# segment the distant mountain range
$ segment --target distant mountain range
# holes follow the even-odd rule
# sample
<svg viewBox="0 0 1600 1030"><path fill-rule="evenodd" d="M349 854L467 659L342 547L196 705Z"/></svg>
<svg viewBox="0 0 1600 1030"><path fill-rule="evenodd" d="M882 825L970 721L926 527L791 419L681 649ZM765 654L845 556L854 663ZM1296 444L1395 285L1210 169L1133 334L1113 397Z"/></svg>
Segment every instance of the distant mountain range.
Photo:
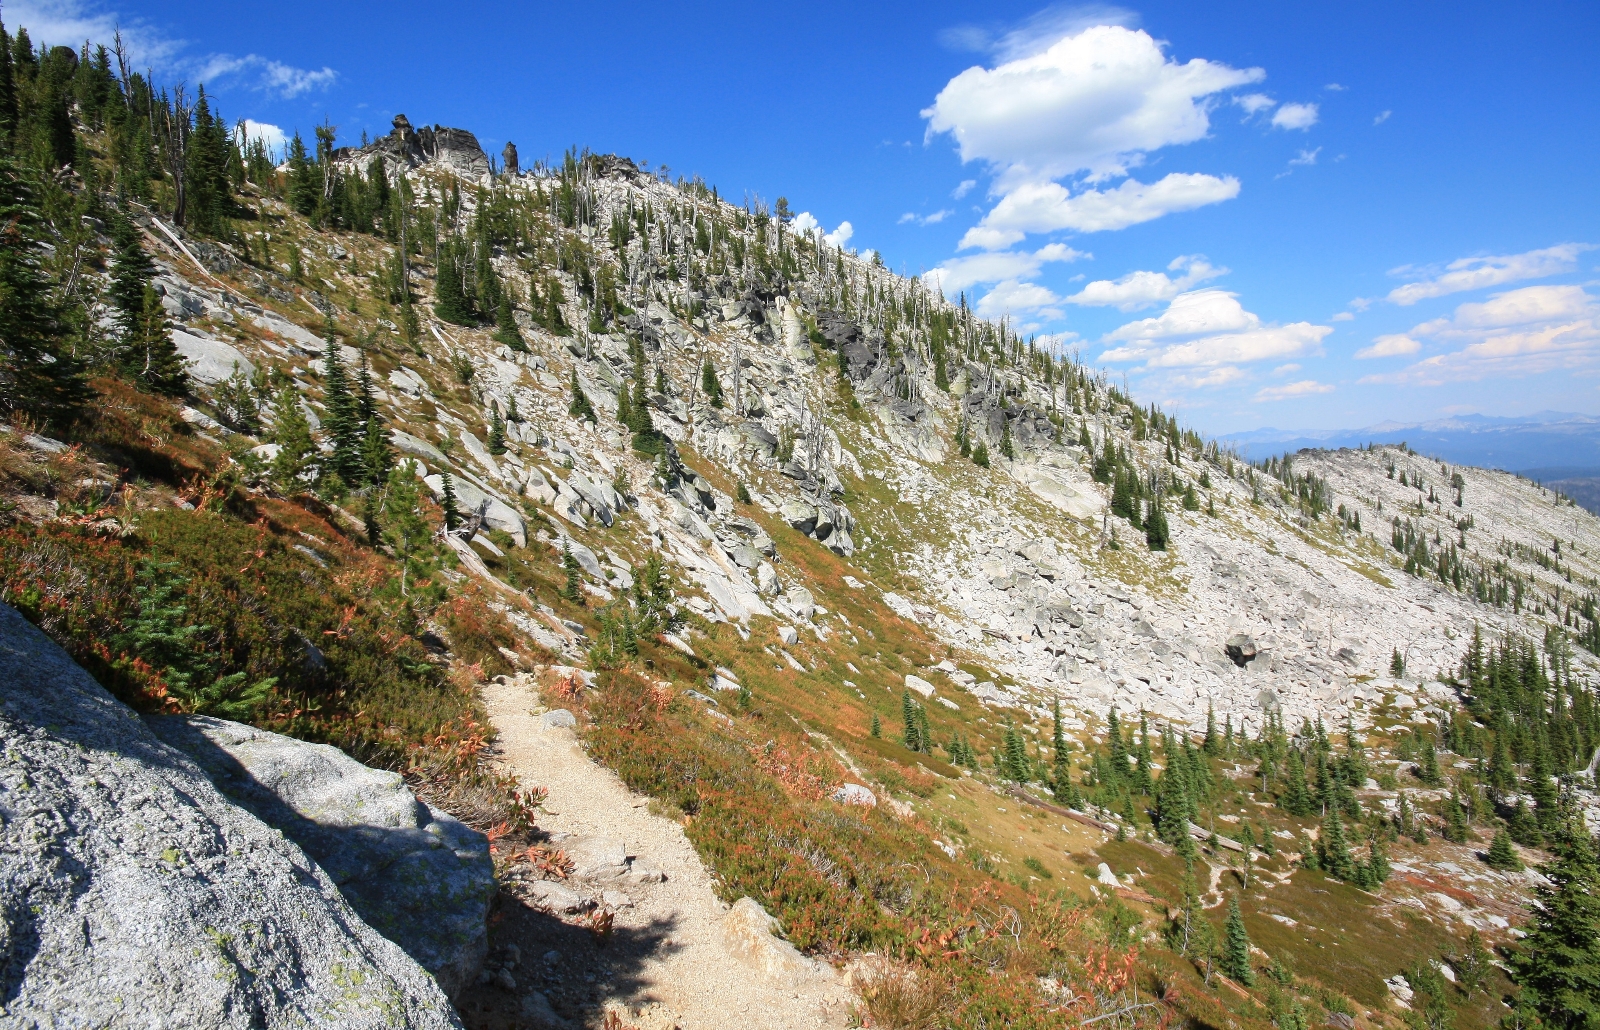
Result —
<svg viewBox="0 0 1600 1030"><path fill-rule="evenodd" d="M1222 437L1223 442L1233 444L1248 458L1259 459L1307 448L1336 449L1374 443L1405 443L1413 450L1451 463L1516 471L1552 485L1557 480L1600 477L1600 416L1548 411L1515 418L1472 414L1416 423L1388 421L1356 430L1297 431L1266 428Z"/></svg>

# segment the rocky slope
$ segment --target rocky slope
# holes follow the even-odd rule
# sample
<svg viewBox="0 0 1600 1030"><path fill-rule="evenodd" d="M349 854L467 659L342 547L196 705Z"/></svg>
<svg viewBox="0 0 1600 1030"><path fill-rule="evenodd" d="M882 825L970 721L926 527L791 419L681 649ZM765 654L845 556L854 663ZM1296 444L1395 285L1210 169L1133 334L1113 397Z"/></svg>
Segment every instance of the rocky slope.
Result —
<svg viewBox="0 0 1600 1030"><path fill-rule="evenodd" d="M1424 707L1446 698L1436 677L1453 669L1474 626L1542 640L1547 627L1569 619L1594 586L1600 521L1532 484L1503 473L1451 467L1396 449L1302 453L1287 473L1256 470L1123 395L1093 371L1047 355L915 282L718 198L700 183L666 183L621 159L589 157L495 178L469 133L439 129L422 140L399 118L394 136L339 156L348 170L377 161L409 181L430 231L441 236L497 216L519 226L491 245L491 265L520 305L514 315L527 348L514 349L481 330L427 318L428 279L419 264L410 270L423 327L410 358L373 357L394 442L441 495L446 471L476 527L506 531L514 545L575 554L591 590L605 598L631 583L630 563L650 551L664 555L696 589L682 601L712 620L775 616L828 635L852 629L820 610L757 525L733 513L732 487L881 581L888 605L1002 674L998 682L960 684L997 704L1062 701L1088 717L1118 706L1200 726L1209 710L1253 731L1274 708L1288 718L1366 716L1385 699ZM301 325L336 295L364 295L396 249L372 237L306 235L307 287L266 290L272 277L218 254L252 296L217 283L157 234L172 258L162 286L197 376L215 384L235 366L274 365L293 375L315 417L320 334ZM1091 476L1109 441L1148 497L1160 491L1172 541L1164 552L1147 549L1141 531L1106 510L1111 489ZM1392 541L1394 517L1467 570L1466 586L1442 583L1434 566L1412 575ZM644 397L654 428L674 444L667 459L634 451L616 416L622 391ZM628 509L639 516L607 549L583 541ZM570 414L573 381L599 414L596 424ZM987 447L991 468L980 468L959 454L960 439ZM1225 645L1236 634L1251 638L1253 660L1233 661ZM532 620L525 632L559 646L561 631ZM722 396L710 404L703 372L709 362ZM495 424L504 424L504 453L490 453ZM364 331L397 332L393 314ZM717 472L721 490L690 467ZM1178 505L1190 489L1198 511ZM1390 676L1398 652L1406 675Z"/></svg>

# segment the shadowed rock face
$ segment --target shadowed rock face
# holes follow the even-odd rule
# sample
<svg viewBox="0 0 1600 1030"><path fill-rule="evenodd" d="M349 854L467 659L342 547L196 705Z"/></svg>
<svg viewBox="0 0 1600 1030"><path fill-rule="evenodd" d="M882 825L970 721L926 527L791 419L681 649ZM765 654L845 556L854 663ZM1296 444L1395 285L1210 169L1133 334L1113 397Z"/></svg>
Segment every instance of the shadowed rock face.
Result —
<svg viewBox="0 0 1600 1030"><path fill-rule="evenodd" d="M460 1027L435 978L356 915L331 878L298 845L224 796L193 760L165 743L14 609L0 609L0 834L0 1003L8 1025L156 1027Z"/></svg>
<svg viewBox="0 0 1600 1030"><path fill-rule="evenodd" d="M487 914L496 887L486 837L446 814L418 801L398 774L365 767L331 746L309 743L218 718L191 716L147 719L158 736L194 759L220 791L303 848L328 875L364 921L392 941L435 976L446 993L453 998L478 974L487 950Z"/></svg>

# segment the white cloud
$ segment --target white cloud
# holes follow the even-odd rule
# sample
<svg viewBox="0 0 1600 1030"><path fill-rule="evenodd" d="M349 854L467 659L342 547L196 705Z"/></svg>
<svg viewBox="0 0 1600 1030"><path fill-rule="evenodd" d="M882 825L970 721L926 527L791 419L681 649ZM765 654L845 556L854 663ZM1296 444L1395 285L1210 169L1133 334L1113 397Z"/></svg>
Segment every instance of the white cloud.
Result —
<svg viewBox="0 0 1600 1030"><path fill-rule="evenodd" d="M1243 94L1232 97L1232 102L1244 110L1247 118L1275 106L1277 102L1266 94L1258 93Z"/></svg>
<svg viewBox="0 0 1600 1030"><path fill-rule="evenodd" d="M790 230L799 235L808 235L814 230L820 228L820 223L810 211L802 211L793 217L790 223ZM901 222L905 221L907 217L915 216L903 216Z"/></svg>
<svg viewBox="0 0 1600 1030"><path fill-rule="evenodd" d="M956 141L963 161L981 160L994 166L1008 184L1057 178L1082 171L1098 177L1121 175L1141 163L1146 152L1203 138L1209 127L1206 97L1264 78L1262 69L1239 69L1197 58L1181 64L1166 57L1160 44L1144 32L1115 25L1095 25L1058 39L1043 51L1004 62L992 69L974 66L952 78L923 113L931 135L949 132Z"/></svg>
<svg viewBox="0 0 1600 1030"><path fill-rule="evenodd" d="M1315 165L1322 146L1311 150L1300 150L1298 156L1292 159L1288 162L1289 166L1308 166Z"/></svg>
<svg viewBox="0 0 1600 1030"><path fill-rule="evenodd" d="M1520 280L1550 276L1573 271L1580 253L1596 248L1588 244L1567 243L1548 248L1512 255L1464 258L1451 262L1442 274L1420 281L1405 284L1391 291L1386 299L1398 305L1407 306L1422 300L1475 289L1490 287Z"/></svg>
<svg viewBox="0 0 1600 1030"><path fill-rule="evenodd" d="M948 296L976 284L1024 279L1036 275L1046 262L1070 262L1093 256L1056 242L1031 253L1019 252L991 252L950 259L924 275L924 280L944 291Z"/></svg>
<svg viewBox="0 0 1600 1030"><path fill-rule="evenodd" d="M1348 87L1346 87L1336 82L1330 82L1324 86L1325 91L1338 92L1346 91Z"/></svg>
<svg viewBox="0 0 1600 1030"><path fill-rule="evenodd" d="M1388 334L1376 338L1371 345L1356 352L1354 356L1357 359L1369 359L1401 356L1416 353L1420 348L1419 342L1403 334Z"/></svg>
<svg viewBox="0 0 1600 1030"><path fill-rule="evenodd" d="M1243 309L1235 294L1217 289L1206 289L1181 294L1174 298L1164 313L1159 316L1128 323L1106 335L1105 339L1122 341L1163 339L1178 336L1188 336L1251 328L1259 325L1259 318Z"/></svg>
<svg viewBox="0 0 1600 1030"><path fill-rule="evenodd" d="M243 124L245 140L260 140L265 143L269 153L277 153L284 147L287 141L287 137L283 129L273 124L258 122L252 119L245 119Z"/></svg>
<svg viewBox="0 0 1600 1030"><path fill-rule="evenodd" d="M1587 371L1600 367L1600 304L1580 286L1546 286L1525 287L1492 296L1487 302L1459 304L1453 317L1436 319L1416 325L1404 338L1425 337L1456 349L1424 358L1399 372L1367 376L1360 382L1435 385L1455 381L1518 377L1556 371Z"/></svg>
<svg viewBox="0 0 1600 1030"><path fill-rule="evenodd" d="M1146 368L1210 367L1292 357L1316 351L1331 328L1302 322L1281 326L1262 324L1258 316L1243 309L1234 294L1212 288L1178 295L1161 316L1129 323L1105 336L1106 341L1124 343L1101 354L1102 362L1144 361Z"/></svg>
<svg viewBox="0 0 1600 1030"><path fill-rule="evenodd" d="M1085 306L1111 306L1123 311L1130 311L1172 299L1194 286L1227 273L1228 269L1213 267L1203 255L1185 255L1174 259L1168 266L1168 271L1182 270L1182 274L1174 278L1162 272L1136 271L1116 280L1098 280L1089 283L1077 293L1065 298L1065 302Z"/></svg>
<svg viewBox="0 0 1600 1030"><path fill-rule="evenodd" d="M976 179L967 179L960 182L950 195L955 199L960 199L966 196L977 184Z"/></svg>
<svg viewBox="0 0 1600 1030"><path fill-rule="evenodd" d="M1271 370L1270 374L1275 377L1279 377L1285 375L1301 370L1302 366L1297 363L1289 363L1277 367Z"/></svg>
<svg viewBox="0 0 1600 1030"><path fill-rule="evenodd" d="M1315 103L1285 103L1275 111L1271 120L1271 126L1287 130L1307 130L1319 120L1319 105Z"/></svg>
<svg viewBox="0 0 1600 1030"><path fill-rule="evenodd" d="M1384 110L1374 118L1373 123L1375 126L1381 124L1390 118L1393 112L1390 110Z"/></svg>
<svg viewBox="0 0 1600 1030"><path fill-rule="evenodd" d="M1331 321L1337 322L1354 321L1355 315L1351 312L1345 311L1338 313L1331 317Z"/></svg>
<svg viewBox="0 0 1600 1030"><path fill-rule="evenodd" d="M823 238L829 245L838 248L844 248L853 235L853 225L847 220L841 222L839 226L831 232L825 234Z"/></svg>
<svg viewBox="0 0 1600 1030"><path fill-rule="evenodd" d="M981 317L993 319L1028 312L1037 312L1048 317L1059 317L1060 313L1054 306L1059 303L1059 298L1047 288L1036 284L1006 280L999 283L976 303L975 310Z"/></svg>
<svg viewBox="0 0 1600 1030"><path fill-rule="evenodd" d="M1303 380L1282 386L1263 388L1257 392L1254 398L1257 402L1270 402L1333 392L1336 387L1313 380Z"/></svg>
<svg viewBox="0 0 1600 1030"><path fill-rule="evenodd" d="M225 53L208 57L195 73L200 81L210 83L236 81L246 88L290 99L315 90L325 90L337 80L338 73L329 67L313 70L299 68L253 54L237 57Z"/></svg>
<svg viewBox="0 0 1600 1030"><path fill-rule="evenodd" d="M1089 189L1072 196L1064 186L1054 182L1024 183L1005 195L978 225L967 231L959 245L962 249L978 246L993 250L1022 240L1027 234L1065 230L1088 232L1117 230L1171 213L1193 209L1236 197L1241 185L1235 176L1218 177L1196 173L1171 173L1150 185L1128 178L1119 187L1103 190Z"/></svg>
<svg viewBox="0 0 1600 1030"><path fill-rule="evenodd" d="M897 220L897 224L904 224L913 223L923 226L938 224L956 212L950 209L943 209L924 216L920 216L912 212L905 213Z"/></svg>
<svg viewBox="0 0 1600 1030"><path fill-rule="evenodd" d="M941 42L953 49L992 53L1004 61L1030 56L1045 49L1062 36L1073 35L1089 27L1099 25L1136 26L1140 17L1133 11L1102 3L1062 4L1052 3L1013 28L1003 31L972 25L957 26L940 33Z"/></svg>
<svg viewBox="0 0 1600 1030"><path fill-rule="evenodd" d="M183 47L184 42L171 38L138 18L126 18L78 0L13 0L4 6L4 19L13 34L19 27L26 28L34 44L63 45L78 49L86 40L110 45L119 26L130 57L138 68L150 66L166 69Z"/></svg>

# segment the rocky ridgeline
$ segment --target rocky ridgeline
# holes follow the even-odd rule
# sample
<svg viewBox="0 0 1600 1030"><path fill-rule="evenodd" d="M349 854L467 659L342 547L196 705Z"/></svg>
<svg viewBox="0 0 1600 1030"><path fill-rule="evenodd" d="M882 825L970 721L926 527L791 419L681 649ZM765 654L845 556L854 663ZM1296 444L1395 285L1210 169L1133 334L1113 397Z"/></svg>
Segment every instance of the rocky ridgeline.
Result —
<svg viewBox="0 0 1600 1030"><path fill-rule="evenodd" d="M527 350L512 350L483 331L427 321L417 358L386 369L382 401L397 449L416 460L436 496L448 471L473 519L458 549L479 529L502 529L517 543L573 553L592 593L608 598L632 585L629 563L572 535L637 511L642 545L663 553L695 588L684 603L714 621L772 615L822 634L854 631L824 612L759 525L734 513L734 499L689 466L708 461L763 508L839 554L905 578L889 605L996 670L998 682L966 683L932 670L924 682L992 704L1044 707L1055 697L1089 717L1116 706L1198 725L1210 710L1252 730L1274 709L1288 718L1366 716L1385 703L1421 710L1449 698L1438 677L1454 669L1475 626L1541 639L1555 609L1595 582L1600 521L1526 481L1498 473L1451 467L1394 448L1299 455L1294 470L1327 480L1326 510L1313 519L1269 477L1211 448L1138 433L1147 416L1090 371L1058 363L1047 376L1003 335L919 283L812 239L763 270L747 260L760 246L773 255L780 231L693 184L669 184L616 157L586 157L563 169L516 170L514 147L497 176L469 132L413 129L400 117L391 136L338 157L353 169L381 160L390 173L440 185L444 172L463 179L461 226L490 192L522 202L567 191L580 215L542 230L565 257L494 253L496 273L523 298L539 283L560 283L566 326L590 325L584 282L606 272L627 310L606 332L549 331L525 309L514 314ZM227 324L246 325L262 360L308 363L324 342L279 314L188 277L176 260L162 280L184 349L206 382L253 356L220 339ZM1527 581L1521 610L1485 603L1429 574L1409 575L1388 537L1398 514L1437 547L1452 541L1484 567L1504 559ZM1165 485L1171 547L1152 553L1139 532L1107 511L1110 489L1091 480L1090 465L1109 441ZM670 444L662 461L635 453L615 416L639 347L643 352L650 419ZM347 258L356 238L386 262L393 251L367 237L319 238L339 286L368 288ZM464 359L472 368L473 405L447 400L450 371ZM957 454L957 432L986 447L992 467L982 471ZM490 453L490 422L515 404L502 455ZM598 413L595 425L568 414L573 380ZM546 646L573 648L561 626L523 626ZM547 511L554 529L528 533L524 504ZM1557 574L1537 563L1558 536L1566 548ZM720 384L721 404L709 404L701 369L709 361ZM931 315L946 319L943 352L932 347ZM1215 514L1179 509L1185 487ZM846 501L846 479L882 484ZM1393 654L1404 656L1407 674L1390 677ZM1342 504L1363 528L1333 513Z"/></svg>

